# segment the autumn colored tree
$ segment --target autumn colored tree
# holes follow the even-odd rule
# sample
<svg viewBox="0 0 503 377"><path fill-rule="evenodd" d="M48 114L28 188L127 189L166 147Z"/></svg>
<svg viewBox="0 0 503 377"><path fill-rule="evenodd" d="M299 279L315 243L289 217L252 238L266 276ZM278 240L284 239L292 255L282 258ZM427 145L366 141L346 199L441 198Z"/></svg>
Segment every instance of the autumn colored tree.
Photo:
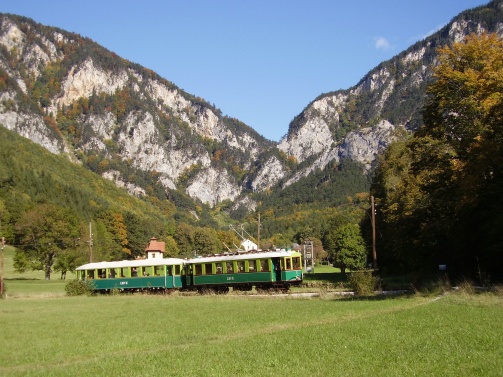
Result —
<svg viewBox="0 0 503 377"><path fill-rule="evenodd" d="M230 249L235 249L241 242L235 232L231 230L219 230L218 232L217 230L217 235L218 239L222 245L221 251L223 252L228 251L227 247Z"/></svg>
<svg viewBox="0 0 503 377"><path fill-rule="evenodd" d="M446 47L439 49L439 65L435 73L436 80L428 89L428 99L424 113L424 119L426 126L421 129L417 136L429 136L451 147L454 154L451 161L456 173L456 178L462 190L462 205L476 203L477 197L472 194L498 178L502 171L503 161L503 95L503 41L495 34L469 35L463 43L455 43L452 48Z"/></svg>
<svg viewBox="0 0 503 377"><path fill-rule="evenodd" d="M179 255L180 251L177 244L175 240L172 236L167 236L165 240L165 253L164 257L176 257Z"/></svg>
<svg viewBox="0 0 503 377"><path fill-rule="evenodd" d="M105 225L106 229L106 234L105 238L109 239L113 242L114 246L109 245L107 246L112 247L116 250L121 252L113 252L118 258L122 253L126 254L131 255L131 250L129 246L129 241L126 223L125 222L124 216L120 213L112 211L107 211L101 215L101 222Z"/></svg>
<svg viewBox="0 0 503 377"><path fill-rule="evenodd" d="M406 141L393 144L387 151L377 171L373 191L378 199L380 216L378 226L383 235L382 256L389 263L408 271L434 271L439 264L447 264L450 271L460 275L481 275L482 271L501 276L503 239L503 217L500 209L503 203L503 42L496 34L469 35L463 42L439 49L439 63L435 70L435 80L428 88L428 96L423 114L424 124L415 135Z"/></svg>

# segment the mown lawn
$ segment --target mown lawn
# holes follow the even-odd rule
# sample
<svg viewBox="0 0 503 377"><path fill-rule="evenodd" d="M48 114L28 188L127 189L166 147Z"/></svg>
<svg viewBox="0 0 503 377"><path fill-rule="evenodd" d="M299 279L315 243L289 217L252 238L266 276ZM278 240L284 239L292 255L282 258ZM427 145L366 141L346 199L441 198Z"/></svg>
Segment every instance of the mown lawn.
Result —
<svg viewBox="0 0 503 377"><path fill-rule="evenodd" d="M503 297L494 294L473 295L451 294L437 299L417 296L381 299L343 299L326 296L315 298L228 296L149 296L143 295L7 299L0 302L0 375L11 376L132 376L237 376L465 376L500 376L503 369Z"/></svg>

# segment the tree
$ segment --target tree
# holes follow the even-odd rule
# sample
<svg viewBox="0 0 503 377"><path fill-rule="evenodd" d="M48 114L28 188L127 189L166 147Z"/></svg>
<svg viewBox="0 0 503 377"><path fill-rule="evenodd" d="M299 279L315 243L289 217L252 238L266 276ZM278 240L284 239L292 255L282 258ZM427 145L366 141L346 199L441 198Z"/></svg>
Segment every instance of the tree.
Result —
<svg viewBox="0 0 503 377"><path fill-rule="evenodd" d="M367 253L364 240L361 235L360 228L357 224L349 223L336 229L327 236L329 251L331 257L335 263L341 270L344 274L346 269L355 270L361 269L365 267Z"/></svg>
<svg viewBox="0 0 503 377"><path fill-rule="evenodd" d="M46 280L50 280L52 269L60 254L64 254L64 250L70 248L75 248L75 241L79 236L79 222L77 216L69 209L54 205L48 204L42 204L37 206L33 209L24 213L16 225L16 237L20 245L16 251L14 262L15 269L19 272L23 272L27 269L44 271Z"/></svg>
<svg viewBox="0 0 503 377"><path fill-rule="evenodd" d="M383 234L382 257L408 271L433 271L440 264L447 264L450 271L466 277L478 273L482 268L494 275L501 276L503 258L500 251L503 247L503 236L499 230L503 228L503 216L500 209L503 201L503 41L495 34L469 35L462 43L439 49L439 64L435 70L435 81L427 87L428 96L423 114L424 124L415 135L406 141L392 144L379 165L372 189L378 199L381 217L378 227Z"/></svg>
<svg viewBox="0 0 503 377"><path fill-rule="evenodd" d="M102 221L105 225L107 230L112 236L114 242L119 246L116 247L120 248L121 252L127 254L131 255L131 250L129 247L129 242L127 228L124 217L121 213L119 213L112 211L108 211L101 216Z"/></svg>
<svg viewBox="0 0 503 377"><path fill-rule="evenodd" d="M234 245L238 246L240 243L240 241L235 232L231 230L220 230L216 232L219 240L222 245L221 251L226 252L224 251L228 251L226 247L226 246L231 249L234 249L235 247Z"/></svg>
<svg viewBox="0 0 503 377"><path fill-rule="evenodd" d="M167 236L165 240L165 257L175 257L179 255L180 251L177 244L175 240L172 236Z"/></svg>
<svg viewBox="0 0 503 377"><path fill-rule="evenodd" d="M477 201L477 197L473 193L495 180L502 174L503 157L501 153L503 145L503 41L496 34L469 35L462 43L457 43L452 46L439 49L439 64L435 72L436 81L428 87L428 98L424 113L425 126L419 131L418 136L429 136L450 146L455 154L451 161L457 172L457 182L460 186L462 197L462 205L471 204Z"/></svg>
<svg viewBox="0 0 503 377"><path fill-rule="evenodd" d="M177 244L181 255L186 256L191 255L194 249L194 231L193 227L185 223L180 223L177 227L175 233L174 238Z"/></svg>
<svg viewBox="0 0 503 377"><path fill-rule="evenodd" d="M198 255L202 255L215 254L219 249L219 241L215 230L210 228L204 227L206 228L197 228L194 233L194 249Z"/></svg>
<svg viewBox="0 0 503 377"><path fill-rule="evenodd" d="M79 246L69 248L64 248L60 250L58 255L54 264L54 271L58 271L61 272L61 278L62 280L66 279L66 275L68 271L74 271L80 265L87 261L83 258L85 254L79 251Z"/></svg>

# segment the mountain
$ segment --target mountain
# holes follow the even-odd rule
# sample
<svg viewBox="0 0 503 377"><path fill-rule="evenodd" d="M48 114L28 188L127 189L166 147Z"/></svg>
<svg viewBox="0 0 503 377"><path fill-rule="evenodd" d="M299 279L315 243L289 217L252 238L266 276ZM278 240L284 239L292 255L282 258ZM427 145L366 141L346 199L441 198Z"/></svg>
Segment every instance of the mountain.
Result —
<svg viewBox="0 0 503 377"><path fill-rule="evenodd" d="M168 193L180 188L189 195L211 205L226 199L233 200L240 194L245 174L260 153L275 146L252 129L236 119L222 116L220 111L200 98L190 95L151 71L123 59L86 38L54 28L41 25L27 18L1 14L0 19L0 124L43 146L53 153L66 155L73 160L129 189L132 194L144 196L151 186L159 186Z"/></svg>
<svg viewBox="0 0 503 377"><path fill-rule="evenodd" d="M301 164L307 161L295 174L288 177L286 185L292 184L300 178L326 166L332 161L339 161L349 159L363 163L366 172L370 170L377 154L386 148L389 143L404 132L414 132L422 123L422 108L425 98L426 85L432 80L432 69L436 63L436 51L438 47L461 41L469 33L495 32L503 37L503 0L491 1L488 5L463 12L437 32L412 46L391 59L380 64L366 75L352 88L320 95L305 108L290 124L287 136L279 143L278 148L286 154L294 157Z"/></svg>
<svg viewBox="0 0 503 377"><path fill-rule="evenodd" d="M371 173L376 156L393 140L406 132L411 132L421 125L421 109L436 60L436 47L461 40L468 33L485 31L503 33L502 0L496 0L485 6L463 12L441 30L373 69L352 88L323 94L310 103L290 124L287 136L277 144L266 139L239 120L222 115L220 110L203 99L187 93L156 73L120 57L87 38L16 15L0 14L0 124L42 146L54 154L62 155L124 188L132 195L172 201L177 207L192 210L198 205L213 207L226 202L230 211L264 209L268 205L267 196L272 197L277 208L290 199L280 193L303 191L317 185L319 195L310 198L327 197L339 198L368 188L367 176ZM348 180L348 171L359 176L353 185L339 184ZM343 161L353 162L341 169ZM336 204L334 199L326 205Z"/></svg>

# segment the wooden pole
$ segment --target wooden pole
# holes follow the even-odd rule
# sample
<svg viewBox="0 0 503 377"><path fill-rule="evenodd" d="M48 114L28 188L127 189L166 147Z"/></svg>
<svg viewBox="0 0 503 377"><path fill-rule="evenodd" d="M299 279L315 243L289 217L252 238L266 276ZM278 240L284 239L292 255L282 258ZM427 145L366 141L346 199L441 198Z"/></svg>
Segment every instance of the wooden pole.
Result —
<svg viewBox="0 0 503 377"><path fill-rule="evenodd" d="M373 241L372 239L373 245L373 269L377 271L377 263L376 242L376 236L375 215L375 209L374 196L371 196L371 208L372 214L371 212L372 232Z"/></svg>
<svg viewBox="0 0 503 377"><path fill-rule="evenodd" d="M260 250L260 232L261 228L260 217L260 212L258 215L258 236L257 249Z"/></svg>
<svg viewBox="0 0 503 377"><path fill-rule="evenodd" d="M89 241L90 259L90 263L92 263L93 256L92 249L93 244L92 233L92 226L90 221L89 224Z"/></svg>

